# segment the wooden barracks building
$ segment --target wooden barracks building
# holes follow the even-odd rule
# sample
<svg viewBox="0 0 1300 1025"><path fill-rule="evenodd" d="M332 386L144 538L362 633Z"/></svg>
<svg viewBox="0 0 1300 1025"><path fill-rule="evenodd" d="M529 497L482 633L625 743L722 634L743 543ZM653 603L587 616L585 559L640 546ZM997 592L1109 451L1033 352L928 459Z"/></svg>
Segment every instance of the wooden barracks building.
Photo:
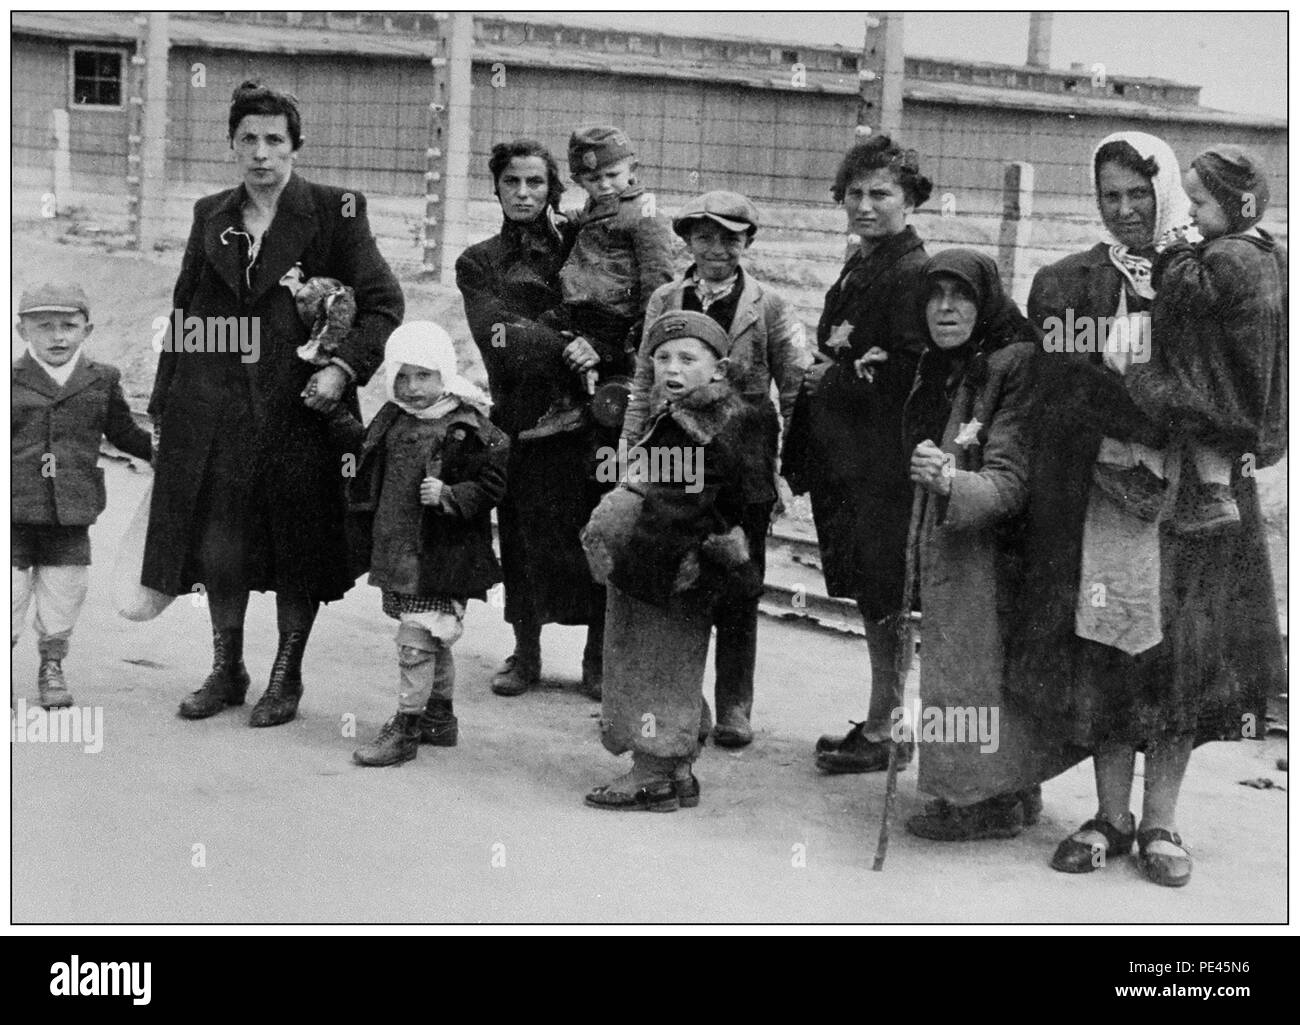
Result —
<svg viewBox="0 0 1300 1025"><path fill-rule="evenodd" d="M475 15L472 51L471 197L487 197L486 157L493 141L521 135L536 137L562 155L570 128L581 122L611 121L627 128L655 190L676 195L729 186L770 204L824 203L837 159L853 137L858 101L859 49L547 24L529 15ZM306 144L301 164L309 175L382 194L414 196L423 193L435 24L430 14L406 12L246 12L176 13L170 18L167 177L193 194L230 185L225 119L231 88L248 77L294 92L302 101ZM1112 130L1145 130L1165 138L1185 162L1210 142L1234 141L1259 151L1273 171L1275 217L1285 218L1287 122L1200 107L1198 85L1049 67L1045 41L1039 41L1021 66L906 57L901 139L919 151L939 190L963 197L968 209L998 210L1004 165L1010 160L1029 160L1036 169L1036 209L1041 213L1094 215L1086 169L1094 142ZM127 89L137 32L132 13L13 13L12 18L12 162L16 183L40 181L50 168L51 110L66 109L73 188L95 191L123 190L127 167Z"/></svg>

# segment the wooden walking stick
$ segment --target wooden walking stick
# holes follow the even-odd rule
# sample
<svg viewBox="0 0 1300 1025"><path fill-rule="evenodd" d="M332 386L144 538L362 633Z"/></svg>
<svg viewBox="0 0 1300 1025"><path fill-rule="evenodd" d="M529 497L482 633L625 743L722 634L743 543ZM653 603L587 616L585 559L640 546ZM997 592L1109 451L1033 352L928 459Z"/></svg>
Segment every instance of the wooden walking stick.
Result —
<svg viewBox="0 0 1300 1025"><path fill-rule="evenodd" d="M914 650L912 622L911 618L914 592L916 587L920 523L924 508L925 489L918 485L914 487L912 510L905 553L905 570L903 599L896 621L897 642L896 651L896 669L904 692ZM894 738L894 730L891 726L884 806L872 871L883 870L888 845L890 821L896 794L898 767L898 743Z"/></svg>

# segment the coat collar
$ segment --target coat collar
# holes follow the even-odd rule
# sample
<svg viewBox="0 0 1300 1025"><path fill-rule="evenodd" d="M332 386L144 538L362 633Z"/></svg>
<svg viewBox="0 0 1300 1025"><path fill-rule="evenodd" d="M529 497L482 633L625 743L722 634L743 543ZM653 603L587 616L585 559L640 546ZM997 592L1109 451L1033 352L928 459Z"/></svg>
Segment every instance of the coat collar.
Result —
<svg viewBox="0 0 1300 1025"><path fill-rule="evenodd" d="M291 174L278 202L275 216L264 237L263 249L250 286L246 283L239 241L233 234L244 231L242 209L247 197L247 190L243 184L222 194L220 201L209 216L204 231L205 254L209 262L236 295L247 294L249 302L255 302L293 266L318 227L317 212L309 184L297 174Z"/></svg>
<svg viewBox="0 0 1300 1025"><path fill-rule="evenodd" d="M645 442L665 417L670 418L697 444L708 445L723 428L728 419L744 408L730 376L720 381L715 381L692 390L673 403L664 400L658 389L651 389L651 407L660 410L638 444Z"/></svg>
<svg viewBox="0 0 1300 1025"><path fill-rule="evenodd" d="M861 268L869 278L874 277L882 270L891 266L908 253L923 247L923 242L912 226L907 224L903 230L887 238L866 256L862 255L861 250L856 250L846 263L841 281L855 270Z"/></svg>
<svg viewBox="0 0 1300 1025"><path fill-rule="evenodd" d="M740 271L742 287L728 336L733 340L737 339L759 319L764 292L762 285L741 267ZM673 282L667 295L668 304L665 310L681 310L683 302L685 289L694 282L693 264L681 278Z"/></svg>
<svg viewBox="0 0 1300 1025"><path fill-rule="evenodd" d="M13 377L15 381L51 399L59 399L66 398L81 391L98 381L100 377L97 366L82 353L66 383L61 386L42 369L29 352L24 351L19 359L13 363Z"/></svg>

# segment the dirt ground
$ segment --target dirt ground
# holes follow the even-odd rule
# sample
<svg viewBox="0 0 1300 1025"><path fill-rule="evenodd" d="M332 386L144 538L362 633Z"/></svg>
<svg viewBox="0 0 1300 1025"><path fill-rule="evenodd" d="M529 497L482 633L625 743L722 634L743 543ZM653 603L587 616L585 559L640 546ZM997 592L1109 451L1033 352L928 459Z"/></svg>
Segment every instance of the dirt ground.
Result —
<svg viewBox="0 0 1300 1025"><path fill-rule="evenodd" d="M583 631L550 626L543 639L550 688L511 700L490 695L488 679L511 645L499 608L473 603L457 653L461 747L422 751L415 763L387 771L353 767L349 753L390 714L395 704L394 630L366 585L323 611L305 662L306 694L298 720L279 729L250 730L243 708L197 724L176 719L175 705L206 674L211 646L206 610L181 599L153 622L135 625L116 616L109 600L113 553L149 476L108 465L109 508L94 530L93 588L66 665L78 702L104 711L104 747L95 755L69 744L12 744L13 918L15 922L1016 922L1280 922L1286 920L1286 794L1238 785L1259 776L1288 785L1274 766L1286 742L1210 745L1195 753L1185 788L1181 828L1196 856L1195 879L1183 892L1147 884L1130 858L1089 877L1060 876L1046 864L1056 843L1095 808L1090 766L1085 763L1046 786L1044 821L1012 841L953 846L916 841L900 824L921 805L912 768L901 775L897 822L885 872L869 871L882 804L883 777L821 777L811 764L814 739L864 713L868 669L862 640L766 618L760 625L755 745L735 754L709 746L696 767L704 789L701 807L666 816L605 814L582 806L582 793L622 769L597 742L596 706L576 694ZM122 367L129 399L142 407L153 375L151 318L167 313L180 252L123 256L81 239L59 242L67 224L15 224L12 295L41 278L76 278L90 294L97 326L91 356ZM434 318L450 327L469 373L482 375L453 287L404 279L409 318ZM274 647L273 600L259 595L250 609L247 650L255 697L263 687ZM1285 467L1284 463L1260 480L1274 537L1280 591L1285 586ZM13 655L14 698L34 699L36 657L30 632ZM374 385L363 399L370 413L378 404Z"/></svg>
<svg viewBox="0 0 1300 1025"><path fill-rule="evenodd" d="M883 799L883 776L820 777L811 763L813 741L865 709L866 657L862 641L769 619L760 624L755 744L738 754L708 746L697 765L703 803L671 815L615 814L585 808L582 793L622 769L597 740L596 706L575 693L583 634L580 629L549 627L543 639L549 689L506 700L488 691L489 674L510 647L499 609L474 602L456 652L460 747L422 751L415 762L395 769L362 769L349 762L356 740L343 734L351 716L363 741L396 706L393 628L364 584L322 612L305 664L306 693L298 720L276 729L250 730L245 707L196 724L176 718L176 704L206 673L210 649L207 611L182 598L150 624L127 623L110 608L110 578L115 547L149 477L108 465L109 509L93 531L92 592L65 666L79 704L103 708L103 749L94 755L73 744L12 744L13 921L58 922L1126 922L1283 922L1286 918L1286 793L1242 787L1239 780L1266 777L1285 787L1288 776L1273 769L1285 741L1208 745L1195 753L1185 787L1180 825L1196 857L1195 878L1184 891L1148 884L1128 857L1089 877L1063 877L1046 864L1057 841L1094 810L1091 771L1086 763L1046 785L1043 822L1011 841L946 846L914 839L900 825L921 807L914 767L900 775L898 821L884 872L869 871ZM246 648L256 696L264 684L274 646L273 600L258 595L250 608ZM14 698L34 698L35 650L30 631L13 656Z"/></svg>

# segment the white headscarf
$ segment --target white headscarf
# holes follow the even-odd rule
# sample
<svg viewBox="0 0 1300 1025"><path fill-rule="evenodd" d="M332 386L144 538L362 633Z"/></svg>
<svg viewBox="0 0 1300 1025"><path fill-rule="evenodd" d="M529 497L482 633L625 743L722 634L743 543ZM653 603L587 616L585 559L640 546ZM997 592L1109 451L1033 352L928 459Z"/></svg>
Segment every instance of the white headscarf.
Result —
<svg viewBox="0 0 1300 1025"><path fill-rule="evenodd" d="M454 342L445 330L434 322L414 321L402 324L390 336L386 344L384 363L387 398L406 412L421 419L436 419L447 414L464 401L486 414L492 402L483 391L458 373ZM435 403L424 409L417 409L402 402L395 396L394 386L397 375L404 363L436 371L442 378L443 394Z"/></svg>

